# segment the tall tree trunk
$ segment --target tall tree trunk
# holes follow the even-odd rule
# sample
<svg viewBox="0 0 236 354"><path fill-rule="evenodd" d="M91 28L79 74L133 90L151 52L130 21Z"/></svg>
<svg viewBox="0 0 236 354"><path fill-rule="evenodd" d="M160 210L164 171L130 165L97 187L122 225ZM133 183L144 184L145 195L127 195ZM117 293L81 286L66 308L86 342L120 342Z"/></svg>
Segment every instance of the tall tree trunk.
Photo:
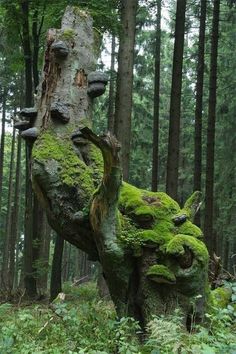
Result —
<svg viewBox="0 0 236 354"><path fill-rule="evenodd" d="M3 170L4 158L5 140L5 132L6 114L6 105L7 91L4 87L2 99L2 117L1 134L0 159L0 210L1 220L2 218L1 208L2 202L2 193L3 175Z"/></svg>
<svg viewBox="0 0 236 354"><path fill-rule="evenodd" d="M50 238L51 229L47 221L46 213L44 211L43 214L41 226L41 235L42 233L39 252L39 267L40 265L38 280L37 280L39 291L40 289L40 294L46 294L47 290L48 278L49 256L50 250L50 244L51 236Z"/></svg>
<svg viewBox="0 0 236 354"><path fill-rule="evenodd" d="M195 133L194 140L195 144L194 157L194 190L202 191L201 190L202 163L202 122L203 100L203 94L204 72L204 62L205 40L206 17L207 1L205 0L201 0L201 6L200 23L199 34L198 51L197 72L196 95L195 118ZM195 217L195 222L200 226L200 213L198 212Z"/></svg>
<svg viewBox="0 0 236 354"><path fill-rule="evenodd" d="M159 162L158 158L159 152L159 117L160 95L160 65L161 43L161 0L157 0L157 7L156 30L156 38L155 61L155 71L154 94L154 105L153 128L153 145L152 168L152 191L157 191L158 187L158 168Z"/></svg>
<svg viewBox="0 0 236 354"><path fill-rule="evenodd" d="M29 19L29 4L28 0L25 0L21 2L22 15L22 44L24 53L25 75L25 101L26 107L31 107L33 103L33 94L32 73L32 56L30 40Z"/></svg>
<svg viewBox="0 0 236 354"><path fill-rule="evenodd" d="M109 94L108 113L108 131L111 131L109 132L114 133L114 101L115 95L114 97L115 91L115 46L116 48L115 36L116 35L112 34L111 53L111 57L110 76Z"/></svg>
<svg viewBox="0 0 236 354"><path fill-rule="evenodd" d="M131 0L129 1L121 0L121 30L118 57L118 66L117 87L115 109L115 133L122 146L122 157L123 177L126 182L129 176L130 144L131 136L131 125L132 103L133 79L134 48L135 40L135 33L136 15L138 3L138 0Z"/></svg>
<svg viewBox="0 0 236 354"><path fill-rule="evenodd" d="M39 43L43 25L44 21L44 16L46 4L46 0L45 0L43 5L42 14L40 21L39 20L39 11L36 4L36 8L34 9L32 25L32 30L33 50L32 64L33 76L34 88L34 92L37 93L37 89L39 82L39 78L38 61L40 45Z"/></svg>
<svg viewBox="0 0 236 354"><path fill-rule="evenodd" d="M5 289L5 290L10 291L9 266L9 262L10 258L9 256L11 247L15 247L14 246L10 244L11 234L12 209L13 195L13 177L14 169L15 147L15 129L13 128L12 142L11 149L11 156L9 170L10 171L9 176L8 188L7 207L7 211L5 227L5 231L4 248L2 266L2 283Z"/></svg>
<svg viewBox="0 0 236 354"><path fill-rule="evenodd" d="M31 182L30 175L30 165L29 163L31 156L32 145L26 143L26 179L25 208L25 224L24 247L24 279L25 283L26 293L29 297L35 297L37 293L36 282L35 276L33 274L33 248L32 244L33 240L33 216L32 212L33 208L33 195ZM25 107L31 107L33 103L33 93L32 66L32 55L30 39L29 20L29 3L27 0L21 2L22 14L22 24L23 30L22 43L24 52L25 74Z"/></svg>
<svg viewBox="0 0 236 354"><path fill-rule="evenodd" d="M11 289L12 289L14 284L17 284L18 281L15 282L14 280L16 276L15 272L16 268L16 260L18 256L16 249L18 247L17 242L19 242L19 227L20 229L19 222L20 200L20 193L21 171L21 138L20 134L18 134L17 139L17 151L16 168L15 187L14 204L12 216L11 237L11 238L10 242L12 246L11 245L9 256L9 280Z"/></svg>
<svg viewBox="0 0 236 354"><path fill-rule="evenodd" d="M185 20L186 4L186 0L177 0L176 18L175 29L175 39L173 60L172 81L171 91L170 110L170 118L169 133L168 148L167 171L166 189L168 194L174 199L177 200L178 198L178 182L179 160L180 132L181 99L182 79L183 54L184 46Z"/></svg>
<svg viewBox="0 0 236 354"><path fill-rule="evenodd" d="M35 94L37 92L37 88L39 83L39 76L38 65L39 45L38 25L38 9L36 9L33 14L32 30L33 48L33 57L32 66L33 74L34 90Z"/></svg>
<svg viewBox="0 0 236 354"><path fill-rule="evenodd" d="M204 231L209 252L211 257L216 248L216 244L215 240L213 236L213 221L214 199L214 162L215 140L216 105L217 76L217 63L218 49L219 27L220 0L214 0L213 17L212 27L211 48L210 72L209 87L208 115L207 140L206 175L205 205Z"/></svg>
<svg viewBox="0 0 236 354"><path fill-rule="evenodd" d="M24 230L25 228L24 243L24 278L26 293L27 296L34 298L37 294L36 278L35 277L33 263L33 196L32 185L30 177L30 162L31 156L32 146L26 143L26 172L25 179L26 183L25 196L25 225Z"/></svg>
<svg viewBox="0 0 236 354"><path fill-rule="evenodd" d="M50 289L50 301L53 301L62 290L62 284L61 280L62 272L62 261L63 255L64 239L58 235L56 235L55 246L52 264L51 276Z"/></svg>

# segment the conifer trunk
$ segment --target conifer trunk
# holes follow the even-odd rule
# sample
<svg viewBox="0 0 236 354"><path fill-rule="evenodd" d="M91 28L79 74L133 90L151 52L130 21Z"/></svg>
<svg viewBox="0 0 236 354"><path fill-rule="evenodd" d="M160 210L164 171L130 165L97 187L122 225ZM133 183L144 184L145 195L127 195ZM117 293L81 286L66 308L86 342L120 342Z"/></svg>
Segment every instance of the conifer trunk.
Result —
<svg viewBox="0 0 236 354"><path fill-rule="evenodd" d="M16 246L10 243L11 237L11 231L12 213L13 191L13 178L14 170L15 148L15 129L13 128L12 140L11 149L11 155L9 169L8 193L7 200L7 210L5 228L4 249L3 253L2 268L2 283L5 289L9 292L11 291L11 287L9 275L9 265L11 248L15 249L13 248Z"/></svg>
<svg viewBox="0 0 236 354"><path fill-rule="evenodd" d="M179 158L180 136L180 127L181 105L182 74L183 58L184 45L185 23L186 0L177 0L176 18L175 29L175 39L173 60L172 79L171 93L170 108L169 129L168 150L167 167L166 190L169 195L176 200L178 199L178 186Z"/></svg>
<svg viewBox="0 0 236 354"><path fill-rule="evenodd" d="M202 168L202 122L203 100L203 94L204 72L204 62L205 40L206 17L207 1L205 0L201 0L201 6L200 23L199 34L198 51L197 72L196 95L195 118L195 122L194 149L194 190L201 191L202 188L201 184ZM197 213L195 222L200 226L200 213Z"/></svg>
<svg viewBox="0 0 236 354"><path fill-rule="evenodd" d="M160 66L161 44L161 0L157 0L157 7L156 30L156 37L155 60L155 70L154 93L154 103L153 126L153 145L152 168L152 191L157 191L158 187L158 181L159 167L158 169L159 161L159 117L160 95Z"/></svg>
<svg viewBox="0 0 236 354"><path fill-rule="evenodd" d="M12 288L14 287L14 283L18 283L16 282L14 280L16 276L16 265L17 253L16 248L18 247L17 242L19 241L20 225L19 226L20 221L19 217L20 205L20 199L21 193L20 193L21 171L21 138L20 134L18 134L17 139L17 151L15 180L14 203L12 217L11 236L11 240L10 242L12 246L11 245L9 256L9 275L10 287Z"/></svg>
<svg viewBox="0 0 236 354"><path fill-rule="evenodd" d="M122 157L123 177L125 181L128 181L129 175L130 146L131 136L131 125L132 103L133 79L134 48L135 40L136 12L137 12L138 0L129 0L131 1L121 0L121 28L119 49L118 56L118 66L117 87L115 109L115 134L117 138L121 143L122 147Z"/></svg>
<svg viewBox="0 0 236 354"><path fill-rule="evenodd" d="M214 199L214 164L215 142L215 134L216 112L216 102L217 80L217 64L218 50L219 28L220 0L214 0L213 15L212 26L211 49L210 69L209 90L208 113L207 140L206 175L205 198L205 209L204 228L204 232L210 255L212 256L214 251L216 250L216 241L213 234L213 221Z"/></svg>
<svg viewBox="0 0 236 354"><path fill-rule="evenodd" d="M2 215L1 211L2 201L2 193L3 175L3 169L4 159L5 141L5 132L6 114L6 103L7 95L7 91L4 87L2 98L2 116L1 133L1 137L0 156L0 208L1 222L2 220Z"/></svg>
<svg viewBox="0 0 236 354"><path fill-rule="evenodd" d="M109 132L114 133L114 114L115 86L115 51L116 45L115 36L116 35L112 34L111 52L111 56L110 75L109 96L108 109L108 131L111 131Z"/></svg>
<svg viewBox="0 0 236 354"><path fill-rule="evenodd" d="M58 235L56 235L55 245L53 257L51 274L50 291L50 301L53 301L62 290L62 264L63 254L64 242L63 238Z"/></svg>

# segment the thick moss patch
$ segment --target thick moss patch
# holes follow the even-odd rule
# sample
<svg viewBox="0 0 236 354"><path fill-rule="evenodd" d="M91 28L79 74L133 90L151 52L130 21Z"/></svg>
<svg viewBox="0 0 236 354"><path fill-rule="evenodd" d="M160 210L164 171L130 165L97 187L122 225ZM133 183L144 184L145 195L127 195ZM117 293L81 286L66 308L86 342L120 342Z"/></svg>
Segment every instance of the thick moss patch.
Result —
<svg viewBox="0 0 236 354"><path fill-rule="evenodd" d="M165 218L168 216L176 214L180 211L180 207L174 200L164 193L160 192L152 192L140 189L137 188L127 183L123 182L121 190L119 203L120 208L124 209L129 213L133 213L137 215L146 214L153 216L157 218Z"/></svg>
<svg viewBox="0 0 236 354"><path fill-rule="evenodd" d="M33 148L32 155L33 159L40 163L49 163L54 160L58 162L58 174L61 180L61 182L68 186L80 187L82 189L86 192L86 194L92 195L94 189L93 178L92 180L93 172L83 161L82 162L76 154L73 148L72 142L67 138L60 137L52 132L53 131L48 130L47 132L42 132L41 136L37 140Z"/></svg>
<svg viewBox="0 0 236 354"><path fill-rule="evenodd" d="M166 251L168 254L177 255L183 255L185 252L185 247L187 247L192 251L195 256L202 264L206 264L208 263L208 259L209 257L207 249L204 243L199 240L196 239L192 236L184 235L180 234L175 237L167 244Z"/></svg>
<svg viewBox="0 0 236 354"><path fill-rule="evenodd" d="M122 241L135 249L135 254L142 254L141 250L137 251L138 247L158 247L163 253L176 254L182 254L185 252L184 247L189 247L191 250L201 262L208 262L208 252L203 242L196 240L203 237L202 231L188 219L181 224L176 226L174 222L175 217L184 213L190 218L193 204L199 199L199 194L195 193L189 198L185 205L185 210L181 210L179 206L174 200L164 193L160 192L151 192L139 189L123 182L120 195L119 208L122 213L128 215L125 224L121 225L122 233L121 231Z"/></svg>
<svg viewBox="0 0 236 354"><path fill-rule="evenodd" d="M147 275L148 278L158 283L175 283L176 281L176 279L174 273L169 270L166 266L162 265L154 265L150 267L149 268L146 275Z"/></svg>

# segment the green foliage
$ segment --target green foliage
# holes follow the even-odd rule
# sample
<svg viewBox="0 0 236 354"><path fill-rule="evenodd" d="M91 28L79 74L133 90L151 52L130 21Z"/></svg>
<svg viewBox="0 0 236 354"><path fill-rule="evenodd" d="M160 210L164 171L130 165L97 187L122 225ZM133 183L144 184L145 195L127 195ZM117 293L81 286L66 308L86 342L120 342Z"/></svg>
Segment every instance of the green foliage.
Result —
<svg viewBox="0 0 236 354"><path fill-rule="evenodd" d="M207 322L206 326L195 325L191 333L186 331L183 317L180 311L176 310L174 315L168 316L153 317L147 326L147 335L142 345L138 339L141 334L139 324L131 318L116 319L113 305L109 302L101 301L98 296L95 283L90 283L77 287L73 287L68 283L63 286L66 293L66 302L57 302L49 307L45 305L32 305L19 308L6 303L0 306L0 315L2 320L0 324L0 353L8 354L25 354L34 353L39 354L43 353L56 354L68 353L73 354L136 354L209 354L234 353L236 349L236 340L234 335L236 328L231 315L228 309L219 309L216 313L206 314Z"/></svg>

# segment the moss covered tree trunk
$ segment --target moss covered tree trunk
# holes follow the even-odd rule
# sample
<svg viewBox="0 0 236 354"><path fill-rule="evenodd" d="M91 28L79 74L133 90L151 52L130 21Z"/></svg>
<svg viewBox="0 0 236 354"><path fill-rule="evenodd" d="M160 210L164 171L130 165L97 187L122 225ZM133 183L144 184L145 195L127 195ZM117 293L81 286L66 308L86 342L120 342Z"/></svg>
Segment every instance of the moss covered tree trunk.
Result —
<svg viewBox="0 0 236 354"><path fill-rule="evenodd" d="M50 224L60 236L88 254L90 259L99 261L119 316L134 316L143 326L150 320L152 315L170 313L179 305L187 317L191 313L193 302L197 301L196 311L199 315L203 312L206 299L208 253L202 240L202 231L191 222L195 210L198 206L198 193L191 196L182 211L178 204L164 193L141 190L122 181L122 172L120 162L120 144L112 135L96 136L91 129L92 99L105 91L106 78L102 73L94 72L94 44L91 18L85 13L76 8L68 7L63 18L61 30L50 30L47 37L47 45L42 80L40 84L36 109L37 113L34 117L33 127L23 132L25 138L35 139L32 155L32 175L34 189L46 211Z"/></svg>

